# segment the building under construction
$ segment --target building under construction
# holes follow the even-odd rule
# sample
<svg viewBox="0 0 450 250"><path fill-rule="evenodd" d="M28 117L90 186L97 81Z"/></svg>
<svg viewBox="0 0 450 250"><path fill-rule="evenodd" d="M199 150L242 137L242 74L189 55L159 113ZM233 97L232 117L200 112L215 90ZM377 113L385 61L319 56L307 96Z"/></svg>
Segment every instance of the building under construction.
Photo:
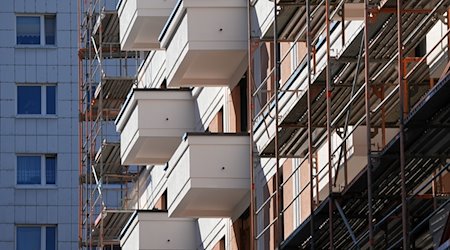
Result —
<svg viewBox="0 0 450 250"><path fill-rule="evenodd" d="M214 249L450 249L450 125L449 0L208 0L123 0L119 1L79 0L79 7L80 165L79 249Z"/></svg>

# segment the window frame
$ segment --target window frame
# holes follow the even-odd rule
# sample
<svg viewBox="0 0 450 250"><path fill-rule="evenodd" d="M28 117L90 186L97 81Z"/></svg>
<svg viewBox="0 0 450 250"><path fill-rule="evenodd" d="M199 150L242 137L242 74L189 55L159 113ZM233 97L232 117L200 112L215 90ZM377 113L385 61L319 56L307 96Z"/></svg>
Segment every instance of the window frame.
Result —
<svg viewBox="0 0 450 250"><path fill-rule="evenodd" d="M56 13L16 13L15 26L15 32L16 40L15 42L16 46L21 47L56 47L57 45L57 17ZM17 38L17 33L18 29L17 24L17 19L20 17L39 17L40 19L39 25L40 43L38 44L24 44L18 43ZM47 16L56 18L55 19L55 23L54 42L53 44L47 44L46 41L46 37L45 18Z"/></svg>
<svg viewBox="0 0 450 250"><path fill-rule="evenodd" d="M15 227L15 239L14 243L15 245L13 249L18 250L18 238L19 240L18 229L21 228L40 228L40 249L44 249L45 250L47 246L47 228L54 228L55 230L55 236L54 234L55 243L54 241L55 246L55 250L59 249L58 248L58 243L57 245L58 239L58 234L57 225L47 224L16 224Z"/></svg>
<svg viewBox="0 0 450 250"><path fill-rule="evenodd" d="M58 111L57 103L58 95L58 91L57 84L55 83L16 83L16 92L15 96L16 104L15 106L16 110L16 116L19 117L57 117ZM36 87L36 86L40 87L41 101L40 106L41 110L40 114L33 114L19 113L19 90L18 92L19 87ZM55 113L53 114L48 114L47 111L47 101L48 103L47 94L47 87L54 87L55 89L54 101L55 105Z"/></svg>
<svg viewBox="0 0 450 250"><path fill-rule="evenodd" d="M24 188L49 187L57 187L58 179L57 181L58 159L57 154L45 153L47 154L25 154L27 153L22 154L18 153L20 154L16 154L15 180L15 186L20 188ZM40 158L40 183L36 184L32 184L28 183L20 184L18 182L18 158L21 157L32 157L34 156L39 156ZM47 166L46 164L47 158L55 158L55 183L51 184L47 184Z"/></svg>

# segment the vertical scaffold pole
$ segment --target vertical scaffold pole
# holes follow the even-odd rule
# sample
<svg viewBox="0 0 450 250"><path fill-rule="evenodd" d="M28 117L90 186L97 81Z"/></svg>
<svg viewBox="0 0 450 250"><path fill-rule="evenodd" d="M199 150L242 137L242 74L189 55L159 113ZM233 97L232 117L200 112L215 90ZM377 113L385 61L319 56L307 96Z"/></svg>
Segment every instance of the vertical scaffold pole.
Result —
<svg viewBox="0 0 450 250"><path fill-rule="evenodd" d="M405 109L404 105L405 91L405 82L403 78L403 53L402 20L402 0L397 0L397 14L398 50L398 69L399 99L399 116L400 150L400 170L401 178L402 220L403 249L409 249L409 234L407 199L406 187L405 164L405 150L404 146L405 144L404 121L404 115Z"/></svg>
<svg viewBox="0 0 450 250"><path fill-rule="evenodd" d="M308 130L308 157L309 169L310 177L309 175L310 183L309 181L310 191L310 229L311 239L310 248L315 250L315 235L314 212L315 208L314 197L314 172L313 153L312 130L312 120L311 103L312 101L311 84L312 79L311 74L312 67L311 62L312 51L311 46L311 19L310 0L306 0L306 15L305 15L307 27L306 35L307 55L306 57L307 61L308 74L307 75L308 86L307 91L307 112L308 120L307 124Z"/></svg>
<svg viewBox="0 0 450 250"><path fill-rule="evenodd" d="M329 210L329 223L329 249L332 250L334 249L334 245L333 240L334 236L333 227L333 208L334 204L333 199L333 176L332 169L333 171L332 160L332 151L331 138L332 134L331 121L332 120L331 113L331 100L332 96L331 81L331 65L330 54L331 50L330 39L331 39L330 32L330 0L325 0L326 36L326 50L327 48L326 57L327 62L326 79L326 127L327 131L328 163L328 182L329 200L328 204Z"/></svg>
<svg viewBox="0 0 450 250"><path fill-rule="evenodd" d="M364 70L365 80L365 112L367 149L367 182L368 190L367 194L368 202L368 217L369 239L369 248L374 250L374 237L373 220L372 195L372 178L371 139L371 123L370 104L371 90L369 74L369 43L368 39L369 19L369 0L365 0L364 23L364 62L365 66Z"/></svg>
<svg viewBox="0 0 450 250"><path fill-rule="evenodd" d="M248 43L248 58L247 81L247 102L248 112L247 116L249 128L250 150L249 149L250 155L249 159L250 161L250 201L250 250L256 250L256 244L257 246L256 237L256 207L255 188L254 165L253 137L253 97L252 99L253 91L253 71L252 67L253 53L252 45L251 24L251 0L247 0L247 15Z"/></svg>
<svg viewBox="0 0 450 250"><path fill-rule="evenodd" d="M276 247L280 246L283 239L283 217L281 211L282 211L283 203L282 187L281 186L283 175L282 170L284 170L280 167L279 144L279 134L278 130L279 126L279 109L278 94L280 86L279 80L280 78L280 54L278 41L277 18L278 5L277 1L274 1L274 20L273 39L274 69L273 73L274 85L275 115L275 126L274 145L275 149L274 152L276 172L275 175L276 198L275 205L275 213L276 225L274 233Z"/></svg>

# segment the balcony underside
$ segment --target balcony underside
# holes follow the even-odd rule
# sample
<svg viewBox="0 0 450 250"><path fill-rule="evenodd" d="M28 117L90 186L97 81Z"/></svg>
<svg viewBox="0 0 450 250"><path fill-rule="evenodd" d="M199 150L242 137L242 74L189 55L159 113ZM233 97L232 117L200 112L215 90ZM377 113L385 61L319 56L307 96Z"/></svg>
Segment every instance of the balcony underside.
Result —
<svg viewBox="0 0 450 250"><path fill-rule="evenodd" d="M122 0L118 8L120 23L120 39L121 49L129 51L136 50L140 51L147 50L160 49L160 43L158 38L176 2L175 0L155 0L151 1L141 0Z"/></svg>
<svg viewBox="0 0 450 250"><path fill-rule="evenodd" d="M179 61L179 65L174 74L169 76L168 83L170 87L200 87L209 86L213 87L218 86L234 86L235 83L231 80L236 75L242 76L244 74L246 65L246 52L242 50L207 51L190 49L183 58Z"/></svg>

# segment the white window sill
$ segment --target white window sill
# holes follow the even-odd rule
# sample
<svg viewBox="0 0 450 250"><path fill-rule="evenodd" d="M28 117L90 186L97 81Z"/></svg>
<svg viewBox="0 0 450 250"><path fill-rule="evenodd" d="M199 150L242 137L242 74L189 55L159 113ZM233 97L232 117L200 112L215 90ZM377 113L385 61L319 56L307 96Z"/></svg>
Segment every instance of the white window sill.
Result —
<svg viewBox="0 0 450 250"><path fill-rule="evenodd" d="M23 114L19 114L15 116L17 117L15 118L22 119L56 119L59 117L56 115L45 115L29 114L31 115Z"/></svg>
<svg viewBox="0 0 450 250"><path fill-rule="evenodd" d="M47 189L51 190L59 188L56 186L58 185L52 184L45 185L39 184L16 184L15 187L15 189L37 189L42 190Z"/></svg>

